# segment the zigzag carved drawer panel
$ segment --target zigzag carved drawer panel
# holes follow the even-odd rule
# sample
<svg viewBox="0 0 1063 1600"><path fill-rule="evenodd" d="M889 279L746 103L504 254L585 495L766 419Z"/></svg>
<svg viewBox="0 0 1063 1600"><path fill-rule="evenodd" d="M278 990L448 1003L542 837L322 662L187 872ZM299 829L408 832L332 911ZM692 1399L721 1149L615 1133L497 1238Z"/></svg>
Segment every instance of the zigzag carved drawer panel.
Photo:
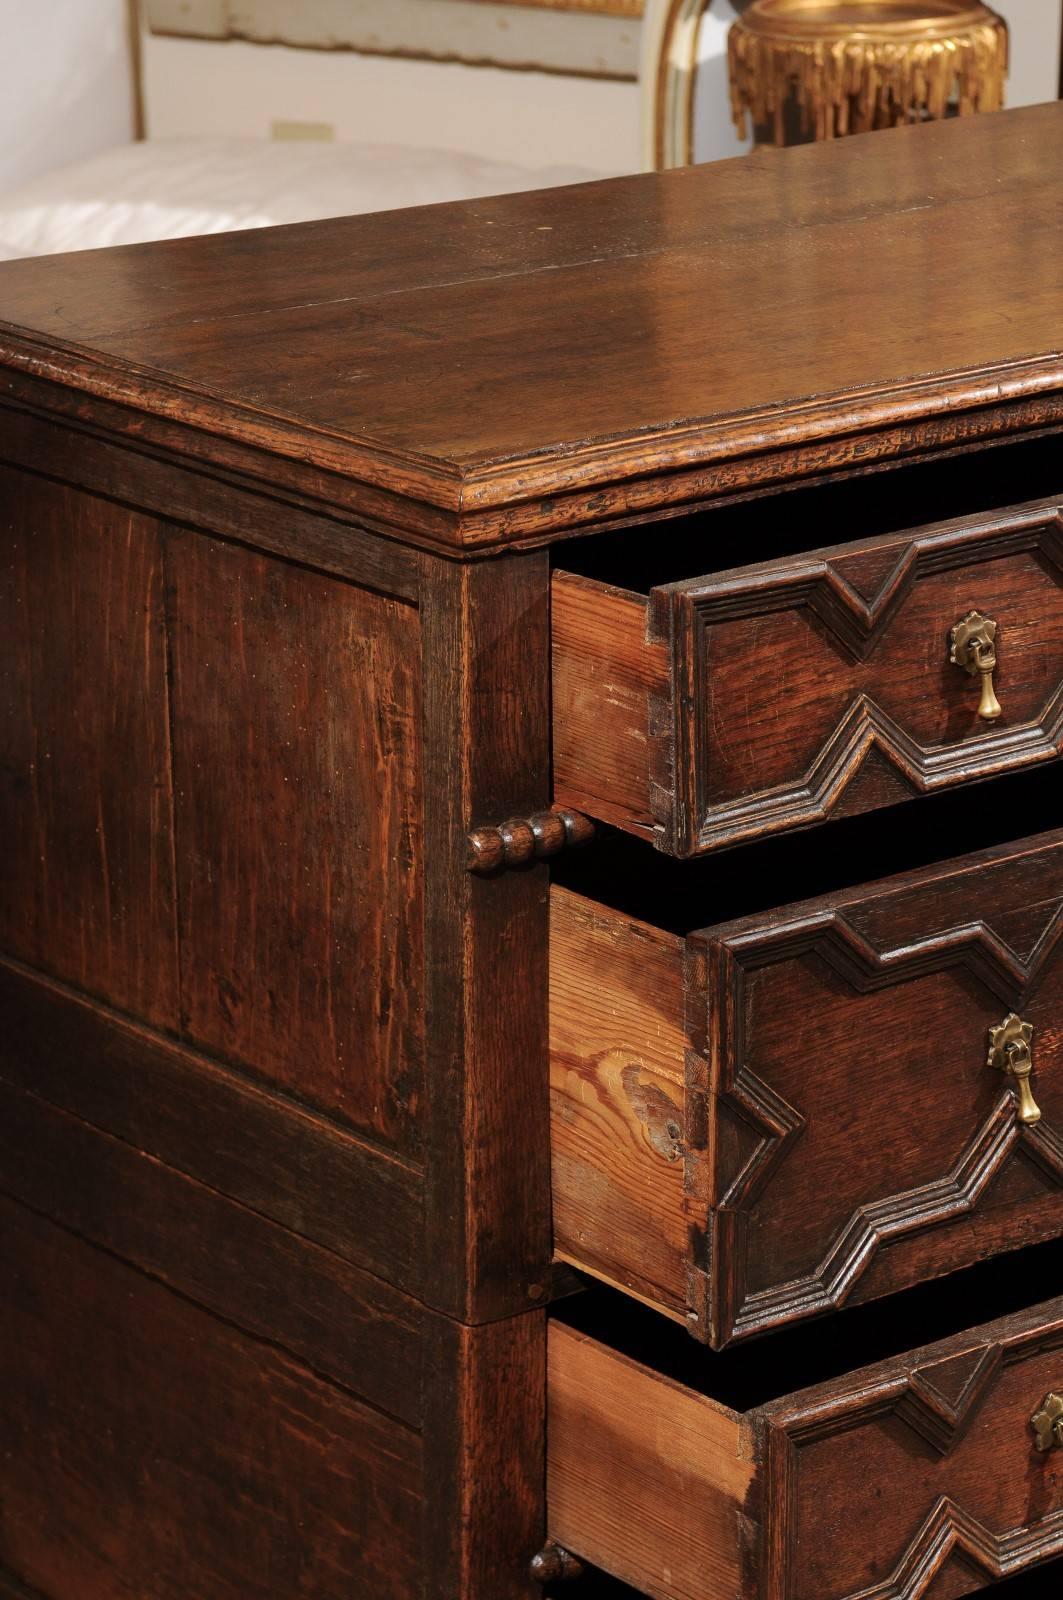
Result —
<svg viewBox="0 0 1063 1600"><path fill-rule="evenodd" d="M715 1346L906 1287L1063 1231L1063 829L876 884L678 936L554 885L551 930L552 1139L555 1243L559 1256L663 1311Z"/></svg>
<svg viewBox="0 0 1063 1600"><path fill-rule="evenodd" d="M550 1329L548 1409L548 1519L552 1537L567 1550L613 1573L657 1600L953 1600L1063 1553L1063 1448L1049 1426L1056 1407L1045 1400L1063 1389L1063 1299L1056 1300L789 1393L779 1389L795 1375L786 1359L761 1363L759 1385L717 1358L687 1385L557 1319Z"/></svg>
<svg viewBox="0 0 1063 1600"><path fill-rule="evenodd" d="M1057 757L1063 749L1063 536L1058 503L1041 501L987 517L848 543L634 593L579 575L558 571L553 581L555 795L558 800L649 838L668 853L685 857L760 835L888 805L918 794ZM953 634L973 614L989 626L988 634Z"/></svg>

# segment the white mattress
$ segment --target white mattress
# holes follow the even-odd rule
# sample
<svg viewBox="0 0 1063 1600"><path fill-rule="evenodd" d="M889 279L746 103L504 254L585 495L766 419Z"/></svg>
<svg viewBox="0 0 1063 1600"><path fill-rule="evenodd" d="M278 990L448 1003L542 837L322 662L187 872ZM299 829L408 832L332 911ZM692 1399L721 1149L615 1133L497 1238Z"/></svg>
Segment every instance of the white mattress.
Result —
<svg viewBox="0 0 1063 1600"><path fill-rule="evenodd" d="M457 152L384 144L175 139L124 145L50 173L0 197L0 259L235 230L590 181L603 174L576 167L527 168Z"/></svg>

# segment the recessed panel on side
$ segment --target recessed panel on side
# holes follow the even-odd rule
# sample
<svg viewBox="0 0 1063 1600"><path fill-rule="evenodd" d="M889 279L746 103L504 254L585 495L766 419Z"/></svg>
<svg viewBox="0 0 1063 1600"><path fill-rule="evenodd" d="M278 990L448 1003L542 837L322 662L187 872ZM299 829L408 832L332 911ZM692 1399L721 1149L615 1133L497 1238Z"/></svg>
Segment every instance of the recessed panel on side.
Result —
<svg viewBox="0 0 1063 1600"><path fill-rule="evenodd" d="M188 1037L392 1147L416 1154L422 1076L422 998L423 944L420 632L416 608L294 565L191 534L174 534L168 548L168 608L173 654L173 706L183 1026Z"/></svg>
<svg viewBox="0 0 1063 1600"><path fill-rule="evenodd" d="M0 948L163 1028L177 1026L177 966L161 531L157 521L120 505L30 474L0 467Z"/></svg>

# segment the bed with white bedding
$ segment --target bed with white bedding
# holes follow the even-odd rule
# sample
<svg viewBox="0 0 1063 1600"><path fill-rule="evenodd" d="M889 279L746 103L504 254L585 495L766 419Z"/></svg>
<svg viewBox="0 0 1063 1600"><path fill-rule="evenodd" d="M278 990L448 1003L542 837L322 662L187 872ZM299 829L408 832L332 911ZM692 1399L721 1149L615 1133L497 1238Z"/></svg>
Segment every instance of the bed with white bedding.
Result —
<svg viewBox="0 0 1063 1600"><path fill-rule="evenodd" d="M590 181L628 171L646 165L675 165L688 161L697 26L710 0L523 0L429 1L441 18L452 12L466 30L475 23L481 45L501 23L512 61L471 65L477 51L463 32L465 57L413 60L387 35L396 54L375 54L385 41L380 31L362 38L384 0L257 0L239 5L226 0L150 0L140 11L150 30L140 38L145 127L151 137L96 154L0 193L0 259L266 226ZM545 73L526 60L535 7L548 28L540 37L555 53L563 47L562 27L574 27L574 71L566 78L555 55ZM453 129L463 131L478 148L445 148ZM404 0L407 28L419 15L411 0ZM409 116L412 101L427 108L419 122ZM401 18L386 11L393 32Z"/></svg>
<svg viewBox="0 0 1063 1600"><path fill-rule="evenodd" d="M141 141L109 150L52 172L0 196L0 260L354 214L588 181L604 175L596 169L577 167L527 167L465 153L383 143L322 144L248 139L177 139Z"/></svg>

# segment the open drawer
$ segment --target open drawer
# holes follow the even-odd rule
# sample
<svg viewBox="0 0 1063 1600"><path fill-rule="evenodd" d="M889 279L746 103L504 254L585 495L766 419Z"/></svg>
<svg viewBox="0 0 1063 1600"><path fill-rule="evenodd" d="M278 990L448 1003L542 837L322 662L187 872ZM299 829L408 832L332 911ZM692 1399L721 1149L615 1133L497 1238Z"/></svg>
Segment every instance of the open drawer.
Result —
<svg viewBox="0 0 1063 1600"><path fill-rule="evenodd" d="M1063 1302L1061 1298L820 1381L812 1387L784 1390L806 1364L800 1359L759 1362L759 1386L728 1357L702 1357L703 1374L679 1378L558 1319L550 1325L548 1408L548 1526L554 1542L660 1600L954 1600L1063 1552ZM858 1338L848 1350L834 1349L835 1358L860 1352Z"/></svg>
<svg viewBox="0 0 1063 1600"><path fill-rule="evenodd" d="M917 530L889 534L635 591L562 570L554 574L552 604L555 800L645 837L680 858L752 838L894 803L903 798L1057 757L1063 749L1063 537L1057 500Z"/></svg>
<svg viewBox="0 0 1063 1600"><path fill-rule="evenodd" d="M716 1347L931 1279L1063 1231L1063 833L1062 829L880 882L694 931L661 928L555 884L551 891L550 1026L554 1234L557 1256L686 1324L697 1338Z"/></svg>

